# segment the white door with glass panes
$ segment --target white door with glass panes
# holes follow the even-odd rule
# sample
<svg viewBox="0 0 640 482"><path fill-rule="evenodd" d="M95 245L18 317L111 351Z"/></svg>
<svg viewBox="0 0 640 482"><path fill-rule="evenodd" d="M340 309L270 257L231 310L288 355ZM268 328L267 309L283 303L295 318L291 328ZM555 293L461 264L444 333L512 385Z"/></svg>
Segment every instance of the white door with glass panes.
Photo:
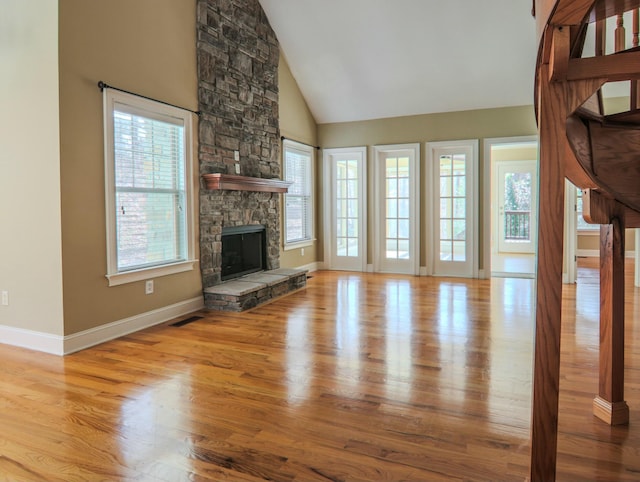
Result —
<svg viewBox="0 0 640 482"><path fill-rule="evenodd" d="M407 274L419 274L419 230L420 218L418 197L419 187L419 161L420 155L419 144L404 144L400 145L374 146L376 209L374 232L375 236L374 271L381 272Z"/></svg>
<svg viewBox="0 0 640 482"><path fill-rule="evenodd" d="M427 159L429 170L430 200L432 204L432 219L430 224L432 229L430 256L433 275L441 276L477 277L477 242L476 223L478 208L476 182L478 144L476 140L466 141L436 142L427 144Z"/></svg>
<svg viewBox="0 0 640 482"><path fill-rule="evenodd" d="M330 269L339 270L366 271L366 263L366 148L362 147L340 149L324 149L324 166L325 174L324 178L329 184L325 190L325 228L325 240L326 254L325 259L329 261Z"/></svg>

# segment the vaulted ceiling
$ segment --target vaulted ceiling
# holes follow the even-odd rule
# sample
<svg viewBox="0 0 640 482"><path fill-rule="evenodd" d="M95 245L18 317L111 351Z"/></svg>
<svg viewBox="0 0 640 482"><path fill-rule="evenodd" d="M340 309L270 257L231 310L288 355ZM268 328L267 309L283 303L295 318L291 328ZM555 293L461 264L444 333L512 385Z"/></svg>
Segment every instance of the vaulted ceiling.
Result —
<svg viewBox="0 0 640 482"><path fill-rule="evenodd" d="M531 14L532 0L259 0L278 38L290 68L317 122L330 123L430 113L532 104L535 63L537 50L534 20Z"/></svg>

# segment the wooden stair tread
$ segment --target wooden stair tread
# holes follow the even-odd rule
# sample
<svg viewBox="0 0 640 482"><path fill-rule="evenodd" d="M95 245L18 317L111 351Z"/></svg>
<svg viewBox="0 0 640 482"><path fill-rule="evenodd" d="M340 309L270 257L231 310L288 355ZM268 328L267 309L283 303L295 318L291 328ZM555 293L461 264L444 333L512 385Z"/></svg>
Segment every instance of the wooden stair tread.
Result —
<svg viewBox="0 0 640 482"><path fill-rule="evenodd" d="M590 117L585 119L577 115L572 115L567 122L567 138L580 166L601 191L610 197L635 210L640 211L640 139L640 124L616 124L605 122L598 122Z"/></svg>
<svg viewBox="0 0 640 482"><path fill-rule="evenodd" d="M608 124L634 124L640 127L640 109L636 109L627 111L614 114L608 115L604 117L604 121Z"/></svg>

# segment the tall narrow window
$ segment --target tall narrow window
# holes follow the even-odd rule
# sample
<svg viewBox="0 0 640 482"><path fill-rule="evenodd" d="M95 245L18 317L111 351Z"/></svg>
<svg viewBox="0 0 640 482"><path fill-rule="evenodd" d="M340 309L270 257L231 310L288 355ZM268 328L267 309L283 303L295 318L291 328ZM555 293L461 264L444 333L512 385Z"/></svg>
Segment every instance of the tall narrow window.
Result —
<svg viewBox="0 0 640 482"><path fill-rule="evenodd" d="M409 247L410 241L410 212L409 208L410 202L410 194L409 157L387 156L385 162L385 199L386 203L385 216L385 243L386 257L392 259L409 259L410 255Z"/></svg>
<svg viewBox="0 0 640 482"><path fill-rule="evenodd" d="M466 156L462 153L452 155L441 155L439 159L440 205L440 261L466 261L466 242L467 238L466 219Z"/></svg>
<svg viewBox="0 0 640 482"><path fill-rule="evenodd" d="M110 285L119 284L192 268L189 228L190 208L188 185L191 127L190 114L183 110L108 89L105 92L106 162L105 160L108 246L108 274Z"/></svg>
<svg viewBox="0 0 640 482"><path fill-rule="evenodd" d="M285 139L283 143L284 171L284 179L292 183L284 197L284 212L285 230L284 243L285 247L292 247L310 245L313 241L313 195L312 184L314 152L312 147Z"/></svg>
<svg viewBox="0 0 640 482"><path fill-rule="evenodd" d="M360 212L358 208L359 199L358 188L358 170L359 164L357 159L349 160L337 160L336 165L336 237L337 241L336 246L337 256L346 257L359 257L358 231L358 221Z"/></svg>

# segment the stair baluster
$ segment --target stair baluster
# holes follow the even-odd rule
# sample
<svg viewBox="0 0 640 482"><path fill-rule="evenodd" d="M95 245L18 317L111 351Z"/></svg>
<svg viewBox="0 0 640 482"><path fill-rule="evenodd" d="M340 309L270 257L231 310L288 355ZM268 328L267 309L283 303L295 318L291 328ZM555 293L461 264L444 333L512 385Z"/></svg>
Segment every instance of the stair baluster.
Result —
<svg viewBox="0 0 640 482"><path fill-rule="evenodd" d="M626 49L625 48L625 32L623 15L619 14L617 17L617 26L614 33L615 37L615 43L614 47L616 53Z"/></svg>
<svg viewBox="0 0 640 482"><path fill-rule="evenodd" d="M640 21L640 9L633 9L632 16L632 30L633 28L632 47L636 49L639 45ZM634 110L639 108L640 94L639 90L640 86L637 80L631 80L630 106L630 110Z"/></svg>

